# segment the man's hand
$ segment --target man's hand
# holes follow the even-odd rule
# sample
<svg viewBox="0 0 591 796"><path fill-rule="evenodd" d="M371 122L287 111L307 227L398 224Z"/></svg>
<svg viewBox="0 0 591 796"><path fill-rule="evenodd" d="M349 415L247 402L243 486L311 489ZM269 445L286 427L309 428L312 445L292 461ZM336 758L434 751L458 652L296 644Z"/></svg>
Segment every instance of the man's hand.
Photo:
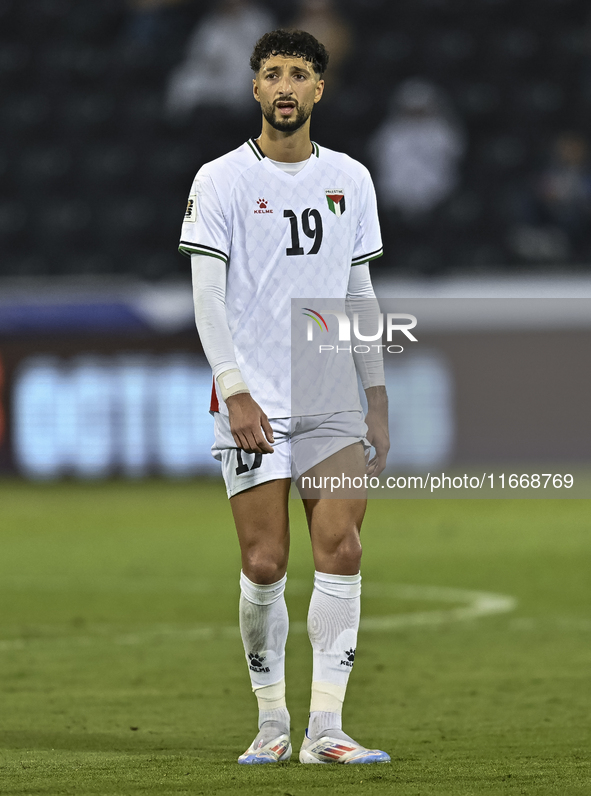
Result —
<svg viewBox="0 0 591 796"><path fill-rule="evenodd" d="M379 475L385 469L387 456L390 446L388 427L388 401L385 386L375 386L365 390L368 402L368 412L366 416L366 423L368 427L367 438L375 449L376 455L368 462L367 473L370 477Z"/></svg>
<svg viewBox="0 0 591 796"><path fill-rule="evenodd" d="M269 443L274 443L272 428L267 417L258 404L254 401L249 393L238 393L227 398L226 403L228 408L231 432L238 448L250 452L266 454L275 452Z"/></svg>

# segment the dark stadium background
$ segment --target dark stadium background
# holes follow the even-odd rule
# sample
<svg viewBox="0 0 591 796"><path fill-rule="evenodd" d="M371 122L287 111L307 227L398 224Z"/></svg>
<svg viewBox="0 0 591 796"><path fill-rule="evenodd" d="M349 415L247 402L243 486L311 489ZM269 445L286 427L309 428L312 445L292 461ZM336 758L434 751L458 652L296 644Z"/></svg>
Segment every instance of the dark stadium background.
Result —
<svg viewBox="0 0 591 796"><path fill-rule="evenodd" d="M207 429L201 433L199 460L165 465L166 452L147 451L142 466L122 465L121 455L113 451L108 465L84 471L64 462L29 468L15 452L15 436L27 412L18 404L23 372L32 366L42 386L48 363L53 376L95 366L103 370L88 383L104 389L104 372L111 381L123 354L162 382L165 367L180 361L184 388L198 370L200 390L209 378L191 318L188 260L175 251L191 178L201 164L240 144L259 130L258 105L237 114L201 108L175 119L165 113L165 88L172 70L182 61L190 33L218 4L188 0L164 11L149 42L132 37L132 5L119 0L0 0L0 85L2 116L0 135L0 263L1 471L36 475L142 473L190 474L207 468ZM313 116L313 138L372 165L368 142L387 116L391 95L403 80L417 76L435 83L444 92L467 141L458 188L440 210L409 232L382 213L386 254L372 269L381 296L590 297L589 261L568 253L562 257L513 245L524 196L546 162L557 134L571 131L587 137L591 115L591 29L588 3L578 0L480 0L469 2L438 0L344 0L336 9L353 31L352 48L342 67L339 86ZM476 446L457 386L470 383L479 342L463 365L452 366L443 330L429 347L427 393L441 367L447 368L453 391L446 410L456 438L440 461L536 459L545 421L534 427L525 400L519 404L525 414L498 413L498 421L511 439L527 417L531 427L522 450ZM576 323L577 353L572 353L568 337L556 340L569 324L567 309L561 321L543 332L552 339L557 359L566 360L546 410L558 415L564 393L578 396L566 418L572 445L559 444L554 457L588 461L589 448L580 432L589 383L582 378L581 360L590 340L585 321ZM260 4L286 25L298 8L282 0ZM515 380L525 369L513 356L511 370L498 377L512 387L504 395L523 392ZM29 451L46 420L39 416L27 432ZM510 334L488 342L514 350ZM539 371L529 386L535 395L546 374ZM46 386L27 411L49 400ZM591 248L591 224L578 253ZM491 425L483 437L497 439L497 426ZM92 406L79 423L92 425ZM161 411L142 405L142 413ZM546 345L540 336L531 345Z"/></svg>

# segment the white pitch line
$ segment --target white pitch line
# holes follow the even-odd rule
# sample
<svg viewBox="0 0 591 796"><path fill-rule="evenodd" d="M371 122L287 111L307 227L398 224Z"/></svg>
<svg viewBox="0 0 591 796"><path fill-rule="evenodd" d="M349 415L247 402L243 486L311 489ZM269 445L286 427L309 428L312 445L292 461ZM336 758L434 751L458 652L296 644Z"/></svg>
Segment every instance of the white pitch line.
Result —
<svg viewBox="0 0 591 796"><path fill-rule="evenodd" d="M407 627L446 624L452 622L469 620L485 616L510 612L514 610L518 601L510 596L493 593L442 587L371 583L364 587L364 596L389 597L409 600L460 603L460 605L452 608L375 617L362 618L360 630L380 632Z"/></svg>
<svg viewBox="0 0 591 796"><path fill-rule="evenodd" d="M515 609L517 602L514 597L492 593L443 587L379 583L366 583L363 588L363 597L372 598L438 602L459 604L452 608L377 616L362 617L360 629L366 632L386 632L410 627L433 626L474 619L481 617L509 612ZM193 640L239 637L239 629L235 626L197 626L190 628L181 628L165 624L160 624L147 631L122 634L106 634L54 637L45 636L0 640L0 650L22 650L37 642L50 642L70 646L83 646L111 639L113 643L126 646L143 644L162 637ZM288 590L295 594L309 591L309 584L293 579L289 584ZM290 633L303 634L307 632L306 621L290 622Z"/></svg>

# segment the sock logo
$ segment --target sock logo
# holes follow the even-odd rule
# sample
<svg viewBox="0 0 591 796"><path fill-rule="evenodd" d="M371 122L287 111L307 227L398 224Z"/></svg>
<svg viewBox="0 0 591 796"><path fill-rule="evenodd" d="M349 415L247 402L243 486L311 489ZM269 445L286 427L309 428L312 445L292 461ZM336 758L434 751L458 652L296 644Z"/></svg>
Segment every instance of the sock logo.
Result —
<svg viewBox="0 0 591 796"><path fill-rule="evenodd" d="M356 650L352 648L345 652L346 660L341 660L340 664L345 666L352 667L354 662Z"/></svg>
<svg viewBox="0 0 591 796"><path fill-rule="evenodd" d="M248 653L249 663L249 669L257 673L269 673L270 671L269 667L264 667L263 664L266 659L265 656L261 655L257 653Z"/></svg>

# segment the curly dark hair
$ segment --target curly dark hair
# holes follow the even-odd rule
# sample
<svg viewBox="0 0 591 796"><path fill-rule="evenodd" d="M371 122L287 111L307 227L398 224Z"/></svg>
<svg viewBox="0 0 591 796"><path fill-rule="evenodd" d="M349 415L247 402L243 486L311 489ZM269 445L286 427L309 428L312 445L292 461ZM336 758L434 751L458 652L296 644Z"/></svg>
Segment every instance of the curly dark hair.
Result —
<svg viewBox="0 0 591 796"><path fill-rule="evenodd" d="M299 30L289 30L279 29L263 35L255 45L250 61L250 65L255 74L259 71L263 62L273 55L281 55L299 57L312 64L315 72L321 76L328 66L329 54L325 47L313 36L307 32Z"/></svg>

